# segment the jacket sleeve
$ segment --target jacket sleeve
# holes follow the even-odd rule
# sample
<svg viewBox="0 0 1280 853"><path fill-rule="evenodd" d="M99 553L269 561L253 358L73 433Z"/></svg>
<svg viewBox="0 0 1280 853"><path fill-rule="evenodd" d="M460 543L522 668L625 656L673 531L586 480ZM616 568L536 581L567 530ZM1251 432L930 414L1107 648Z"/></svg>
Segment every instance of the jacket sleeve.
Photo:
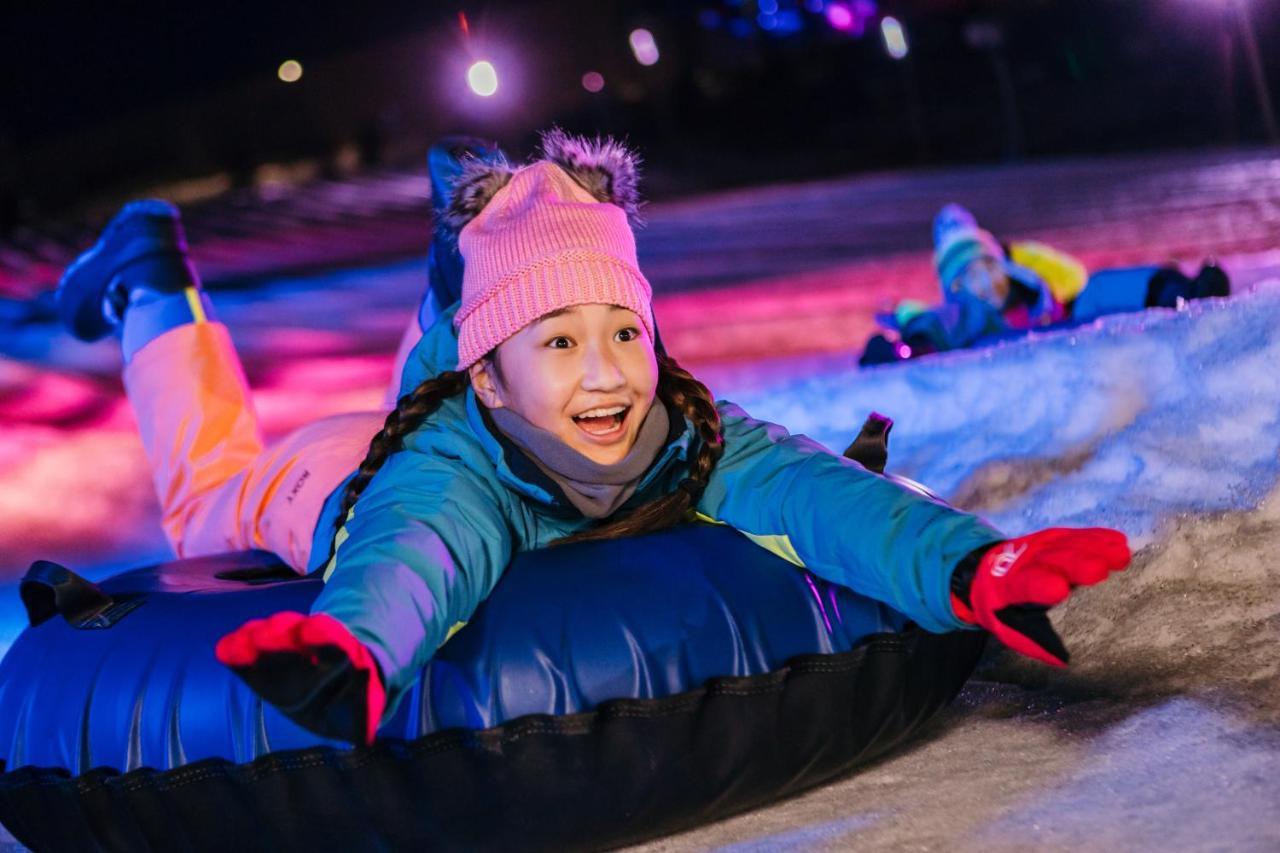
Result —
<svg viewBox="0 0 1280 853"><path fill-rule="evenodd" d="M514 545L511 528L491 485L475 474L462 459L408 450L393 455L368 485L347 520L325 588L312 607L312 613L326 613L340 621L369 648L381 667L388 693L387 715L454 628L469 620L476 607L489 594L510 561Z"/></svg>
<svg viewBox="0 0 1280 853"><path fill-rule="evenodd" d="M933 308L915 314L900 325L900 335L905 343L914 346L923 338L937 352L966 348L983 337L1008 331L997 310L974 298L954 298Z"/></svg>
<svg viewBox="0 0 1280 853"><path fill-rule="evenodd" d="M964 627L950 607L950 577L959 561L971 551L1005 538L999 532L978 519L872 473L803 436L792 436L780 426L754 420L735 405L720 403L726 448L697 507L701 514L734 527L756 541L827 580L838 583L899 610L927 630L941 632Z"/></svg>

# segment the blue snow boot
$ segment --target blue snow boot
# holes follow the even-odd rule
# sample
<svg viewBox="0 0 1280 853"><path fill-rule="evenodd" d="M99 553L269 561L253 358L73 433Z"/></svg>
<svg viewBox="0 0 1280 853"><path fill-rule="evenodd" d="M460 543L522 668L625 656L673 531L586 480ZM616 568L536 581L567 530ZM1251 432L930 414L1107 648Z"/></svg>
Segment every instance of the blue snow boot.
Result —
<svg viewBox="0 0 1280 853"><path fill-rule="evenodd" d="M474 160L489 163L502 163L508 160L497 144L473 137L455 136L444 138L429 149L427 158L433 216L436 226L428 257L429 286L419 318L422 329L426 330L436 315L461 299L463 263L458 246L458 234L443 224L443 214L452 201L454 188L467 162Z"/></svg>
<svg viewBox="0 0 1280 853"><path fill-rule="evenodd" d="M184 303L203 300L196 271L187 254L187 244L177 208L167 202L156 200L139 200L125 205L106 227L96 244L77 258L65 271L56 291L57 310L64 325L79 339L92 342L120 330L126 310L136 304L174 302L178 313L182 313ZM192 298L173 300L168 297L181 296L190 289ZM186 308L204 318L200 306Z"/></svg>

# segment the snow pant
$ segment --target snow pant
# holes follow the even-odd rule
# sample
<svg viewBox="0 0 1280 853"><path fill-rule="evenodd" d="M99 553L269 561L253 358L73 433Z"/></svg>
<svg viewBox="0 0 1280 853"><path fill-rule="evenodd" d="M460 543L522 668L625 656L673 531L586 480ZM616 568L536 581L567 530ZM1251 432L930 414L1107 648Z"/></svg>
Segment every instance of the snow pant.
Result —
<svg viewBox="0 0 1280 853"><path fill-rule="evenodd" d="M1138 311L1149 306L1149 289L1153 276L1167 268L1159 266L1140 266L1101 270L1091 275L1082 291L1072 304L1070 310L1071 320L1076 323L1086 323L1105 315Z"/></svg>
<svg viewBox="0 0 1280 853"><path fill-rule="evenodd" d="M383 424L386 412L360 412L323 418L266 445L248 386L226 327L217 322L196 322L169 329L137 351L124 369L124 387L134 410L160 504L164 531L180 558L249 549L271 550L298 572L306 571L318 520L329 494L363 461L370 440Z"/></svg>

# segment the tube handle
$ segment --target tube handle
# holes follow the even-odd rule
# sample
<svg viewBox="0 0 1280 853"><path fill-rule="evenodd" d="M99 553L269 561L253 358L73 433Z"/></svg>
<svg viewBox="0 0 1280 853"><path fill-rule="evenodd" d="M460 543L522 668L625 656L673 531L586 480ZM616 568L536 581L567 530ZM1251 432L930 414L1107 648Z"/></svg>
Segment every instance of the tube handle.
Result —
<svg viewBox="0 0 1280 853"><path fill-rule="evenodd" d="M71 626L80 627L102 614L114 603L112 598L95 584L85 579L66 567L51 561L41 560L33 562L20 583L19 593L27 612L29 623L32 627L39 625L56 615L61 615Z"/></svg>

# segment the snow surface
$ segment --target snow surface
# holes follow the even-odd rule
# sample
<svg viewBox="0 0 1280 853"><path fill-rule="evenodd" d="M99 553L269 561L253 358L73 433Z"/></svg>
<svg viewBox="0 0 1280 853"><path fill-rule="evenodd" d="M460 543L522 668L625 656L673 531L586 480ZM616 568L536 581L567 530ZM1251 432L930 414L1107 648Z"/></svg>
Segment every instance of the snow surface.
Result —
<svg viewBox="0 0 1280 853"><path fill-rule="evenodd" d="M834 359L809 361L804 377L761 381L745 369L720 377L719 388L759 416L781 420L838 449L872 407L896 418L888 467L928 483L1012 534L1054 524L1117 526L1129 533L1138 552L1130 569L1097 587L1078 591L1053 617L1073 656L1073 666L1060 673L995 649L961 696L926 737L870 769L785 803L640 848L647 851L851 849L898 850L1280 850L1280 422L1280 286L1262 286L1254 293L1174 311L1110 318L1083 330L1041 336L1011 345L859 373Z"/></svg>
<svg viewBox="0 0 1280 853"><path fill-rule="evenodd" d="M923 482L1013 534L1055 524L1120 526L1138 547L1132 567L1102 585L1077 592L1053 617L1074 656L1071 668L1057 672L995 649L956 703L918 739L871 767L781 804L644 846L643 850L1280 850L1280 309L1280 286L1265 283L1227 300L1106 319L1083 329L868 371L854 369L851 347L863 339L871 311L886 293L917 295L927 292L926 215L951 196L1025 221L1024 233L1079 251L1097 245L1108 260L1193 259L1215 246L1238 284L1266 279L1280 261L1280 161L1268 154L1171 158L1135 167L1132 161L866 178L831 187L774 188L651 208L652 233L687 242L647 267L655 284L700 258L706 222L745 246L740 219L770 223L800 200L815 222L853 223L832 213L841 206L918 224L917 251L886 259L897 243L861 259L848 253L792 270L784 253L770 255L778 278L660 297L657 310L671 346L721 395L841 451L872 409L894 417L889 469ZM93 577L167 556L144 460L118 382L119 355L110 344L80 347L49 327L34 326L0 335L0 647L5 649L23 624L14 581L32 558L56 558ZM238 340L269 435L329 412L376 405L389 371L389 351L421 286L421 263L269 282L252 292L216 292L217 307ZM1032 201L1020 192L1031 181L1063 187ZM857 224L829 228L819 246L848 238ZM713 268L724 281L740 281L738 269ZM823 268L832 283L824 288L811 268Z"/></svg>
<svg viewBox="0 0 1280 853"><path fill-rule="evenodd" d="M872 409L896 420L890 443L890 470L921 481L963 507L984 514L1007 533L1018 534L1052 524L1116 526L1145 544L1159 520L1178 514L1254 507L1275 483L1280 442L1280 286L1263 286L1255 293L1227 301L1194 302L1181 311L1163 309L1105 318L1088 327L1043 334L997 347L921 360L910 365L859 371L845 356L814 360L777 381L754 381L749 369L717 379L715 390L762 418L780 423L841 451Z"/></svg>

